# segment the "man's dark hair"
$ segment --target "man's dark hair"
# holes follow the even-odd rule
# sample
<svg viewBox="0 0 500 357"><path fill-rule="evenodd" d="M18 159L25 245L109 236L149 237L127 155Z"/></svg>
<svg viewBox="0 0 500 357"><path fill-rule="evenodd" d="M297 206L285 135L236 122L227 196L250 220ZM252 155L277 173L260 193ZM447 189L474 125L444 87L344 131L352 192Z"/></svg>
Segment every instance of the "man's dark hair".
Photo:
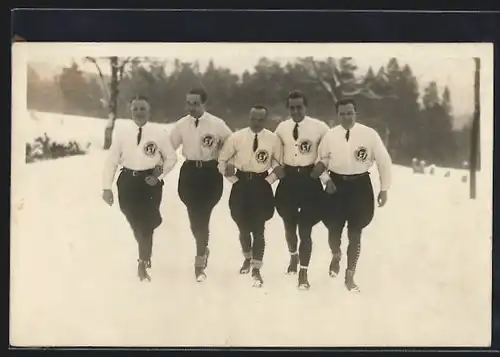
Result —
<svg viewBox="0 0 500 357"><path fill-rule="evenodd" d="M352 98L343 98L339 100L335 103L336 112L338 112L339 107L342 105L352 104L355 110L356 110L356 103L354 99Z"/></svg>
<svg viewBox="0 0 500 357"><path fill-rule="evenodd" d="M134 96L130 99L129 104L130 104L135 100L143 100L147 102L149 105L150 103L150 102L148 98L144 95L140 94L138 94Z"/></svg>
<svg viewBox="0 0 500 357"><path fill-rule="evenodd" d="M202 103L204 103L207 101L208 97L207 93L205 89L200 87L196 87L198 88L194 88L189 91L188 94L197 95L199 95Z"/></svg>
<svg viewBox="0 0 500 357"><path fill-rule="evenodd" d="M295 99L302 98L303 100L304 106L308 107L307 106L307 99L305 95L302 91L298 90L293 90L288 94L286 102L288 107L289 103L290 98L291 99Z"/></svg>
<svg viewBox="0 0 500 357"><path fill-rule="evenodd" d="M251 107L254 109L261 110L265 110L266 114L266 116L268 115L268 111L267 107L261 104L256 104Z"/></svg>

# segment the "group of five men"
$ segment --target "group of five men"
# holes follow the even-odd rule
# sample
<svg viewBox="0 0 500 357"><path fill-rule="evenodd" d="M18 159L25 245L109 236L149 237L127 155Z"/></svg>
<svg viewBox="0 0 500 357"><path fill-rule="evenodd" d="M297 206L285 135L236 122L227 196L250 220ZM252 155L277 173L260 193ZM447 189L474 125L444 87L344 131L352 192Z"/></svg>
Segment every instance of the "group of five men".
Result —
<svg viewBox="0 0 500 357"><path fill-rule="evenodd" d="M362 230L370 223L374 215L374 193L368 170L376 161L380 180L380 192L377 197L379 206L385 205L391 181L391 159L377 131L356 122L356 102L351 99L342 99L335 104L340 125L330 128L324 122L306 115L307 98L301 91L295 90L289 93L286 103L291 117L280 123L274 133L265 128L269 112L263 105L253 105L249 115L249 126L233 133L223 120L205 111L207 93L202 89L193 89L186 96L188 114L176 122L168 135L148 124L150 117L150 104L145 97L137 96L129 103L134 124L116 132L104 170L103 198L108 204L113 205L112 183L118 166L122 167L117 182L119 206L131 227L139 247L138 274L141 280L150 279L153 232L163 222L159 208L162 197L163 178L170 172L177 162L176 150L182 145L182 154L185 158L178 180L178 194L187 209L191 230L196 242L194 269L196 281L205 281L209 252L209 225L212 211L222 197L224 177L232 183L229 201L230 215L237 226L244 260L240 270L241 275L251 273L254 287L263 285L261 271L265 248L265 223L271 219L276 211L282 217L290 258L287 274L298 274L298 287L305 290L310 287L307 271L311 257L312 245L311 232L316 223L323 222L328 230L328 240L332 255L329 271L331 277L339 275L341 256L341 236L346 222L349 241L347 252L347 268L345 274L345 285L349 291L359 292L359 288L354 281L354 274L359 256ZM272 184L279 180L276 191L272 190Z"/></svg>

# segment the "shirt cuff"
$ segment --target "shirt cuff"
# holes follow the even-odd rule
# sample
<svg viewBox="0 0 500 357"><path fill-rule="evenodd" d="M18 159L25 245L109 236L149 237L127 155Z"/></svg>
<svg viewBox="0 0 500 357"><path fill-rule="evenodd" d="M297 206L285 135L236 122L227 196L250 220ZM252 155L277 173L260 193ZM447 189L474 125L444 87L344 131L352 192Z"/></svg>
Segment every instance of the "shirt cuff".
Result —
<svg viewBox="0 0 500 357"><path fill-rule="evenodd" d="M329 174L328 175L328 171L324 171L320 176L321 177L319 177L321 181L325 186L327 182L331 180L331 178Z"/></svg>
<svg viewBox="0 0 500 357"><path fill-rule="evenodd" d="M388 191L390 188L390 184L386 183L384 183L380 185L380 191Z"/></svg>
<svg viewBox="0 0 500 357"><path fill-rule="evenodd" d="M278 177L277 176L273 171L272 173L268 175L265 179L271 186L273 183L277 181Z"/></svg>
<svg viewBox="0 0 500 357"><path fill-rule="evenodd" d="M228 163L223 162L219 162L219 164L217 166L218 171L222 174L224 174L227 164Z"/></svg>
<svg viewBox="0 0 500 357"><path fill-rule="evenodd" d="M229 182L233 184L239 181L239 178L236 176L229 176L231 177L226 177L226 178Z"/></svg>
<svg viewBox="0 0 500 357"><path fill-rule="evenodd" d="M113 183L114 179L114 175L113 174L113 178L110 179L109 176L103 178L102 187L103 190L111 190L112 188Z"/></svg>

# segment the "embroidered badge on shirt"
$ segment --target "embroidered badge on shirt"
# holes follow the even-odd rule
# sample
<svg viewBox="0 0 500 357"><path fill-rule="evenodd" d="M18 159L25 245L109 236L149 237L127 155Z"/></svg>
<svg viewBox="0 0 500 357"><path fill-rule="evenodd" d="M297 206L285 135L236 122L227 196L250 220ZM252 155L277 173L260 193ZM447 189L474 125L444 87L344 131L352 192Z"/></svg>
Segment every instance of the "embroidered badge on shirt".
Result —
<svg viewBox="0 0 500 357"><path fill-rule="evenodd" d="M311 152L312 146L312 142L309 140L305 140L299 143L299 152L302 154L308 154Z"/></svg>
<svg viewBox="0 0 500 357"><path fill-rule="evenodd" d="M206 148L212 148L214 145L216 141L215 137L211 134L207 134L202 137L201 142L202 146Z"/></svg>
<svg viewBox="0 0 500 357"><path fill-rule="evenodd" d="M357 161L363 162L367 160L368 154L368 150L364 147L358 147L355 151L355 157Z"/></svg>
<svg viewBox="0 0 500 357"><path fill-rule="evenodd" d="M157 150L157 146L155 142L149 141L144 146L144 151L147 156L154 156Z"/></svg>
<svg viewBox="0 0 500 357"><path fill-rule="evenodd" d="M265 164L269 159L270 156L268 151L264 150L258 150L255 155L256 161L261 164Z"/></svg>

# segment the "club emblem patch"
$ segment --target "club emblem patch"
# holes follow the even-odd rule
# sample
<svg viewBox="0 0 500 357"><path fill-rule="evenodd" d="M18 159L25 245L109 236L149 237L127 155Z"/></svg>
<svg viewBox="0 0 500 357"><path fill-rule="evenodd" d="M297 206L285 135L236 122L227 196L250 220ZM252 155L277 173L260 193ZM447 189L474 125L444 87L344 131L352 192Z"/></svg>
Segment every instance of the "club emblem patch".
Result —
<svg viewBox="0 0 500 357"><path fill-rule="evenodd" d="M269 159L269 153L265 150L258 150L255 155L256 161L261 164L265 164Z"/></svg>
<svg viewBox="0 0 500 357"><path fill-rule="evenodd" d="M154 156L156 152L158 147L157 146L155 142L149 141L151 142L147 142L144 146L144 153L148 156Z"/></svg>
<svg viewBox="0 0 500 357"><path fill-rule="evenodd" d="M367 160L368 154L368 150L364 147L358 147L355 152L355 157L357 161L363 162Z"/></svg>
<svg viewBox="0 0 500 357"><path fill-rule="evenodd" d="M207 134L203 136L201 142L202 146L206 148L212 148L214 145L216 141L215 137L211 134Z"/></svg>
<svg viewBox="0 0 500 357"><path fill-rule="evenodd" d="M308 154L311 152L312 146L312 142L309 140L305 140L299 143L299 150L301 154Z"/></svg>

